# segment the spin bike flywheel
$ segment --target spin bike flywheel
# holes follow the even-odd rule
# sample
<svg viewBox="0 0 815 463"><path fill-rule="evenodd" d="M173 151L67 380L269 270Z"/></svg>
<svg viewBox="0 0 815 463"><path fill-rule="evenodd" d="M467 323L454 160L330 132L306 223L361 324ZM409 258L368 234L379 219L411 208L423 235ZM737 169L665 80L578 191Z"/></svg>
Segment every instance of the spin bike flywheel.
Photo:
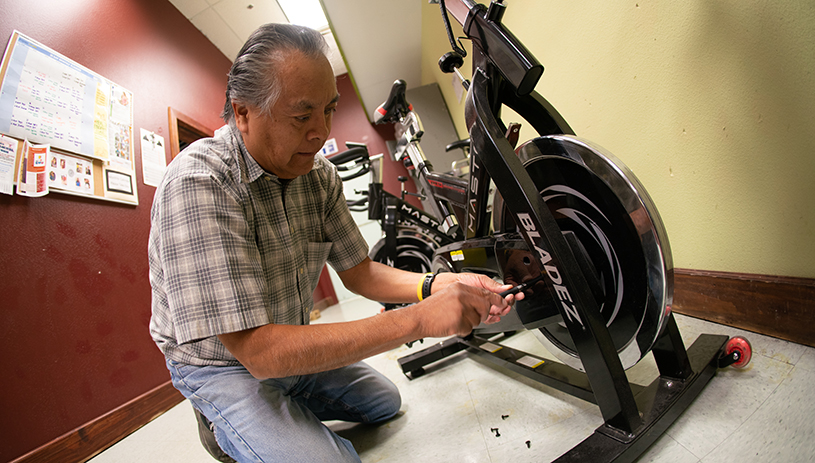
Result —
<svg viewBox="0 0 815 463"><path fill-rule="evenodd" d="M438 244L426 234L416 227L408 225L398 225L397 229L396 246L396 262L389 262L386 238L384 236L369 250L369 259L403 270L418 273L426 273L431 272L431 261ZM408 305L404 304L383 303L385 310L390 310Z"/></svg>
<svg viewBox="0 0 815 463"><path fill-rule="evenodd" d="M386 237L382 238L374 244L369 253L371 260L393 266L395 268L418 273L426 273L431 272L431 262L434 252L439 247L436 242L416 227L400 225L397 227L396 248L396 262L392 263L387 262Z"/></svg>
<svg viewBox="0 0 815 463"><path fill-rule="evenodd" d="M570 245L583 273L593 277L592 292L614 343L624 368L629 369L651 350L668 319L673 293L673 265L667 236L657 210L644 188L630 170L618 159L597 145L573 136L555 135L536 138L523 144L516 151L564 235L573 234ZM573 341L561 317L551 317L544 325L533 331L544 346L563 363L582 371L583 366ZM518 314L557 312L556 300L550 290L528 291L525 299L516 303ZM496 194L493 223L496 233L511 233L518 230L500 195Z"/></svg>

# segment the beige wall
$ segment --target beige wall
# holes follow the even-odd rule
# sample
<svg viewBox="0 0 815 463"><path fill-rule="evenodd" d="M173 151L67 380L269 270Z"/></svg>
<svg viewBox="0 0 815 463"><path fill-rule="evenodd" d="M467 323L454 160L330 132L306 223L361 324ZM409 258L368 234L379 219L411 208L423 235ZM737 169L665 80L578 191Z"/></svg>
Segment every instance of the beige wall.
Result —
<svg viewBox="0 0 815 463"><path fill-rule="evenodd" d="M742 1L585 1L509 0L504 23L547 68L536 90L552 102L578 134L610 150L635 172L657 205L668 231L676 267L815 278L815 117L812 113L815 109L815 1L795 0L786 2ZM457 101L450 76L438 71L437 60L449 48L437 5L423 6L422 83L439 82L461 135L466 135L462 105ZM529 129L522 132L522 141L536 135Z"/></svg>

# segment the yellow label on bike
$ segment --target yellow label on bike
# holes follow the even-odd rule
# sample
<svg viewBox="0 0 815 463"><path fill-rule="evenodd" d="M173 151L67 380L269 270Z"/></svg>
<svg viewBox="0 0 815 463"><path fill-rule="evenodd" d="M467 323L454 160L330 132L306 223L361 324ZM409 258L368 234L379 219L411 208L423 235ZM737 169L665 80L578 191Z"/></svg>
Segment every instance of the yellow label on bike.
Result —
<svg viewBox="0 0 815 463"><path fill-rule="evenodd" d="M478 346L482 349L488 352L493 353L497 352L498 350L502 349L502 346L488 342L486 342Z"/></svg>
<svg viewBox="0 0 815 463"><path fill-rule="evenodd" d="M450 254L452 260L455 261L463 261L464 259L464 254L462 250L457 250L455 251L451 251Z"/></svg>
<svg viewBox="0 0 815 463"><path fill-rule="evenodd" d="M538 359L528 355L527 355L515 361L518 363L524 365L530 368L534 369L546 362L544 360Z"/></svg>

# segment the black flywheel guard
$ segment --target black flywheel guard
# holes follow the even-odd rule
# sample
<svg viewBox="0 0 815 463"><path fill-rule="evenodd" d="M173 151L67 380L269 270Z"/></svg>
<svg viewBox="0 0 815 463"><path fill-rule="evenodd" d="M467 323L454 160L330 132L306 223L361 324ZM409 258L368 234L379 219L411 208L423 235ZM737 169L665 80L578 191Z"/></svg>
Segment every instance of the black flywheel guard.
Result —
<svg viewBox="0 0 815 463"><path fill-rule="evenodd" d="M621 161L599 146L574 136L556 135L535 138L521 145L516 151L562 231L566 235L578 262L591 281L592 291L614 342L624 368L630 368L649 352L661 332L670 312L673 289L673 266L668 239L657 210L644 188L633 174ZM559 316L533 331L550 352L567 365L582 371L583 366L569 333ZM533 286L524 300L516 303L516 310L526 325L541 325L529 319L529 314L552 313L557 299L544 284ZM516 231L516 226L500 195L496 194L494 201L494 228L497 234L510 234ZM511 269L503 268L503 274L512 273Z"/></svg>

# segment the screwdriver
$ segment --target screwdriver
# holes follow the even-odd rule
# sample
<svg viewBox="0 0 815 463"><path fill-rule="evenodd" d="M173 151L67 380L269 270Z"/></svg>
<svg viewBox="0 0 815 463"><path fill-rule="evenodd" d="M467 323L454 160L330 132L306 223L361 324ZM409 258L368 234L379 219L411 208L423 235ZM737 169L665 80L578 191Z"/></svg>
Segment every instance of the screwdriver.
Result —
<svg viewBox="0 0 815 463"><path fill-rule="evenodd" d="M507 290L498 294L502 297L506 297L507 295L514 294L526 290L527 288L541 280L543 276L543 273L537 277L517 285Z"/></svg>

